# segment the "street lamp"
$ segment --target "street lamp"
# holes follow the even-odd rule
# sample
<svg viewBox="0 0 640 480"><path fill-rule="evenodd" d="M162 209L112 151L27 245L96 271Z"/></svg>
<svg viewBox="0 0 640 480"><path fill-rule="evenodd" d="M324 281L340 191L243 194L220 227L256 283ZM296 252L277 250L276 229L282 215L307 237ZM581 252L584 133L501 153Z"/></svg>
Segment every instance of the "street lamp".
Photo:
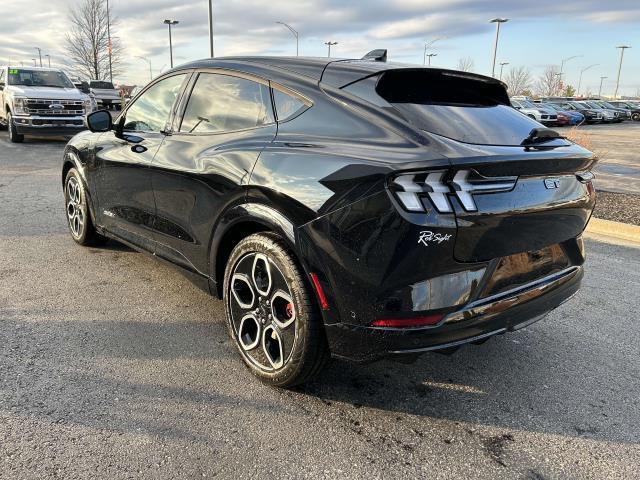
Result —
<svg viewBox="0 0 640 480"><path fill-rule="evenodd" d="M300 55L299 54L299 33L288 24L284 22L278 21L274 23L280 24L287 28L294 36L296 40L296 56Z"/></svg>
<svg viewBox="0 0 640 480"><path fill-rule="evenodd" d="M562 81L563 69L565 63L573 59L578 58L584 56L582 55L576 55L564 59L561 61L561 65L559 74L560 78L559 77L560 82Z"/></svg>
<svg viewBox="0 0 640 480"><path fill-rule="evenodd" d="M171 26L180 23L177 20L165 19L163 23L168 25L169 36L170 56L170 65L172 69L173 67L173 62L172 45L172 41Z"/></svg>
<svg viewBox="0 0 640 480"><path fill-rule="evenodd" d="M623 45L615 47L621 50L619 66L617 76L616 87L614 95L614 99L617 98L618 94L619 85L624 52L625 49L631 48L630 46L626 45Z"/></svg>
<svg viewBox="0 0 640 480"><path fill-rule="evenodd" d="M579 79L578 87L576 92L579 97L580 94L581 83L582 77L584 72L595 66L600 65L598 64L593 64L581 69Z"/></svg>
<svg viewBox="0 0 640 480"><path fill-rule="evenodd" d="M600 79L600 84L598 96L599 97L601 98L601 94L603 82L604 79L609 78L606 76L601 76Z"/></svg>
<svg viewBox="0 0 640 480"><path fill-rule="evenodd" d="M562 92L561 87L562 89L562 81L561 77L562 73L556 72L552 74L557 78L554 80L555 86L554 85L554 90L557 94L561 94Z"/></svg>
<svg viewBox="0 0 640 480"><path fill-rule="evenodd" d="M496 34L494 46L493 60L492 69L492 77L495 77L495 73L496 59L498 42L499 38L500 26L502 23L506 23L509 19L505 18L495 18L491 20L490 19L490 23L496 23L497 26L496 30Z"/></svg>
<svg viewBox="0 0 640 480"><path fill-rule="evenodd" d="M34 67L35 67L37 66L37 62L35 58L32 59L34 63Z"/></svg>
<svg viewBox="0 0 640 480"><path fill-rule="evenodd" d="M331 46L339 44L337 43L339 42L334 42L328 41L323 43L328 46L328 57L332 56L331 55Z"/></svg>
<svg viewBox="0 0 640 480"><path fill-rule="evenodd" d="M153 78L152 70L151 61L145 57L139 56L137 56L135 57L143 60L147 62L149 67L150 80L154 79Z"/></svg>
<svg viewBox="0 0 640 480"><path fill-rule="evenodd" d="M428 58L428 66L431 66L431 61L433 56L434 57L438 55L435 53L430 53L425 56Z"/></svg>
<svg viewBox="0 0 640 480"><path fill-rule="evenodd" d="M110 32L110 17L109 0L106 0L107 27L108 52L109 66L110 81L113 85L113 79L112 58L112 44Z"/></svg>
<svg viewBox="0 0 640 480"><path fill-rule="evenodd" d="M49 54L45 54L46 59L47 57L48 63L48 65L49 69L51 67L50 56Z"/></svg>
<svg viewBox="0 0 640 480"><path fill-rule="evenodd" d="M41 48L39 47L33 47L38 51L39 55L40 67L42 67L42 61Z"/></svg>
<svg viewBox="0 0 640 480"><path fill-rule="evenodd" d="M424 48L423 59L423 65L426 65L427 51L427 49L433 45L436 41L443 39L447 37L437 37L429 42L425 42Z"/></svg>
<svg viewBox="0 0 640 480"><path fill-rule="evenodd" d="M501 81L503 73L503 68L505 65L509 65L509 62L500 62L500 74L499 78Z"/></svg>

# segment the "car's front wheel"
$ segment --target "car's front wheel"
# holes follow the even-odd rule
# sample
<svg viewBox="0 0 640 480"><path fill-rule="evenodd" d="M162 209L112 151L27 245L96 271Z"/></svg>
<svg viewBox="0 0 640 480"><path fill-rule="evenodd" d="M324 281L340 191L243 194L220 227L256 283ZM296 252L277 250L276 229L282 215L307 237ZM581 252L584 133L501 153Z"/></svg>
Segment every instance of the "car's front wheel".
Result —
<svg viewBox="0 0 640 480"><path fill-rule="evenodd" d="M72 237L76 242L82 245L94 245L104 243L107 239L96 232L89 210L87 193L84 184L80 175L76 168L71 168L66 175L64 186L64 193L65 207L68 226Z"/></svg>
<svg viewBox="0 0 640 480"><path fill-rule="evenodd" d="M632 120L636 121L640 121L640 113L633 113L631 119L632 117Z"/></svg>
<svg viewBox="0 0 640 480"><path fill-rule="evenodd" d="M301 270L285 242L276 235L269 233L258 233L243 239L233 250L225 270L224 289L227 322L229 333L236 345L244 362L253 373L268 384L281 387L287 387L302 383L310 379L320 371L329 355L321 317Z"/></svg>
<svg viewBox="0 0 640 480"><path fill-rule="evenodd" d="M13 120L11 112L7 112L7 126L9 133L9 138L12 143L22 143L24 140L24 134L19 134Z"/></svg>

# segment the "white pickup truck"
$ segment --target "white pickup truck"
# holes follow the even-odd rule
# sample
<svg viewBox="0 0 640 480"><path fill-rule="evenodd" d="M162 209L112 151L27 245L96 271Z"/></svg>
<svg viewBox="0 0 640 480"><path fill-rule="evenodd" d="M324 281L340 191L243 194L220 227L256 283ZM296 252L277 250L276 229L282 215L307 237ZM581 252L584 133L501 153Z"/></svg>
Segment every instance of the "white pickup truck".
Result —
<svg viewBox="0 0 640 480"><path fill-rule="evenodd" d="M89 95L80 92L62 70L50 68L34 67L0 66L0 125L8 128L10 141L16 143L22 142L25 135L38 135L71 136L84 128L84 115L92 111L92 102Z"/></svg>

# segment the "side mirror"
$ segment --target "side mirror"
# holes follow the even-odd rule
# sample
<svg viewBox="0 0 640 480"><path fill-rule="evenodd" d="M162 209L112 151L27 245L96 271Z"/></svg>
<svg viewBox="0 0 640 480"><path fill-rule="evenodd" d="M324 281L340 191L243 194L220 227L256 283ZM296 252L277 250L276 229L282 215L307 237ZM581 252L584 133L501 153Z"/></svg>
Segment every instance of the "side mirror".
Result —
<svg viewBox="0 0 640 480"><path fill-rule="evenodd" d="M4 89L5 85L4 83L0 83L0 91L3 91Z"/></svg>
<svg viewBox="0 0 640 480"><path fill-rule="evenodd" d="M89 85L86 81L82 81L80 85L80 88L81 92L86 94L90 93L90 89Z"/></svg>
<svg viewBox="0 0 640 480"><path fill-rule="evenodd" d="M111 115L108 111L100 110L87 115L86 120L87 126L91 132L106 132L112 130L113 126L113 123Z"/></svg>

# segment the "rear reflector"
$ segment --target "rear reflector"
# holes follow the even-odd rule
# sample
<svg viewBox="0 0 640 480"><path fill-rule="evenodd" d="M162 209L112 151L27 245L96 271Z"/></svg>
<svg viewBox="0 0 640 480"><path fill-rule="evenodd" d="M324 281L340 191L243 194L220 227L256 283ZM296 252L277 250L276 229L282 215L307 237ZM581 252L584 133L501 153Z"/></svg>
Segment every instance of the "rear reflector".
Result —
<svg viewBox="0 0 640 480"><path fill-rule="evenodd" d="M392 318L378 319L372 322L371 326L375 327L398 328L406 328L437 325L441 321L444 316L443 314L435 314L427 316L408 318L398 318L396 319Z"/></svg>
<svg viewBox="0 0 640 480"><path fill-rule="evenodd" d="M329 305L326 297L318 278L315 273L311 272L310 275L311 278L322 310L329 310Z"/></svg>

